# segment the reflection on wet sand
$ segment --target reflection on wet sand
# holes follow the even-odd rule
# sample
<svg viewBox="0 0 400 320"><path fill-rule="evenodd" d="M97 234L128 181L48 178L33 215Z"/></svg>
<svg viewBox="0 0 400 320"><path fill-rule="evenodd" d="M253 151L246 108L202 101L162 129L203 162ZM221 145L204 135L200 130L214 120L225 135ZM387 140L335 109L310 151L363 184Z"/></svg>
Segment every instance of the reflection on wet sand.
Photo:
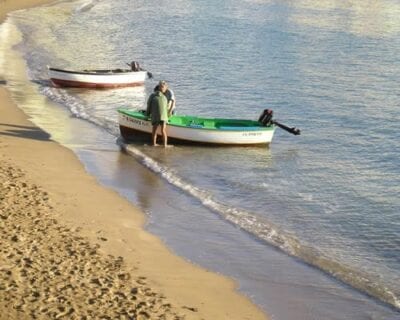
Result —
<svg viewBox="0 0 400 320"><path fill-rule="evenodd" d="M146 170L143 166L122 150L117 157L116 167L114 171L114 179L119 182L121 187L131 196L134 195L139 206L146 212L151 211L152 206L152 202L156 197L159 187L161 187L161 181L154 173L149 170Z"/></svg>

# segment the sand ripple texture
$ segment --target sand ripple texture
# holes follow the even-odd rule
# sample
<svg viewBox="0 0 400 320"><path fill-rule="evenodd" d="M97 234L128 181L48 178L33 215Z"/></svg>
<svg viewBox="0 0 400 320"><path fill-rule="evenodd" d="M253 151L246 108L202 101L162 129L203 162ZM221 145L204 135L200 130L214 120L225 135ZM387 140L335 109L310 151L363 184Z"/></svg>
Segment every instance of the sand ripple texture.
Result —
<svg viewBox="0 0 400 320"><path fill-rule="evenodd" d="M2 161L0 170L0 319L158 319L185 319L163 295L153 291L146 283L146 278L137 275L126 266L122 257L115 257L103 254L97 245L92 244L79 234L78 230L72 230L58 222L48 194L38 186L29 183L21 170Z"/></svg>

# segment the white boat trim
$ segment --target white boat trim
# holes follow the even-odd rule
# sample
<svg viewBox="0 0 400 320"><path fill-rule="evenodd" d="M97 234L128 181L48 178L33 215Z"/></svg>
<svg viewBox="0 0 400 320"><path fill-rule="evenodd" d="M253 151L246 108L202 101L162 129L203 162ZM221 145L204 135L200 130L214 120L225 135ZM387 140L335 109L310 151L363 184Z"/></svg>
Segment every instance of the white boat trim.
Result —
<svg viewBox="0 0 400 320"><path fill-rule="evenodd" d="M139 71L121 70L119 73L112 70L101 72L95 71L71 71L52 68L48 68L49 77L52 82L57 86L77 87L96 88L121 87L124 86L136 86L143 85L148 75L148 71Z"/></svg>
<svg viewBox="0 0 400 320"><path fill-rule="evenodd" d="M200 127L195 125L190 127L188 126L181 126L168 123L167 130L168 138L190 143L210 144L221 145L243 145L270 144L274 134L275 126L267 127L226 127L214 128ZM119 112L119 122L121 134L124 138L128 138L136 133L145 133L151 136L152 126L150 121L136 118Z"/></svg>

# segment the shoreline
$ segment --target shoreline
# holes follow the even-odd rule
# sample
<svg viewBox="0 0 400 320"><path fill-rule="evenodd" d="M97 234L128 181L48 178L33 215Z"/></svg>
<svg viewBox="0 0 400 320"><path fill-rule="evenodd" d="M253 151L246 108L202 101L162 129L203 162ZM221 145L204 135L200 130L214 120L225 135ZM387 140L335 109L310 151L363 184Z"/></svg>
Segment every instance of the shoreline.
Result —
<svg viewBox="0 0 400 320"><path fill-rule="evenodd" d="M4 244L0 253L0 319L30 319L38 317L79 319L83 316L98 318L102 316L124 319L135 316L139 319L265 319L266 315L247 298L237 292L235 284L232 280L193 265L169 251L160 240L143 229L145 216L123 197L99 184L93 177L88 174L72 151L54 142L48 134L31 123L26 116L13 102L2 81L0 81L0 97L2 112L2 120L0 126L0 174L2 183L0 187L0 225L2 229L1 239ZM38 0L6 1L1 2L0 13L0 24L7 12L51 2Z"/></svg>

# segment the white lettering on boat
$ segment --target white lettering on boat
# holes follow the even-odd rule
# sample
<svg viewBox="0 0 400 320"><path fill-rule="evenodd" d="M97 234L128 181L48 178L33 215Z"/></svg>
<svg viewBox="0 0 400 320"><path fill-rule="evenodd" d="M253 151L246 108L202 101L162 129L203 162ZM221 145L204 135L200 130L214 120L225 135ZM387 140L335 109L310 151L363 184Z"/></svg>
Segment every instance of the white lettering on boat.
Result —
<svg viewBox="0 0 400 320"><path fill-rule="evenodd" d="M246 136L260 136L263 134L260 132L245 132L241 135Z"/></svg>
<svg viewBox="0 0 400 320"><path fill-rule="evenodd" d="M125 115L125 120L129 122L133 123L140 126L149 126L149 122L144 121L137 119L126 116Z"/></svg>

